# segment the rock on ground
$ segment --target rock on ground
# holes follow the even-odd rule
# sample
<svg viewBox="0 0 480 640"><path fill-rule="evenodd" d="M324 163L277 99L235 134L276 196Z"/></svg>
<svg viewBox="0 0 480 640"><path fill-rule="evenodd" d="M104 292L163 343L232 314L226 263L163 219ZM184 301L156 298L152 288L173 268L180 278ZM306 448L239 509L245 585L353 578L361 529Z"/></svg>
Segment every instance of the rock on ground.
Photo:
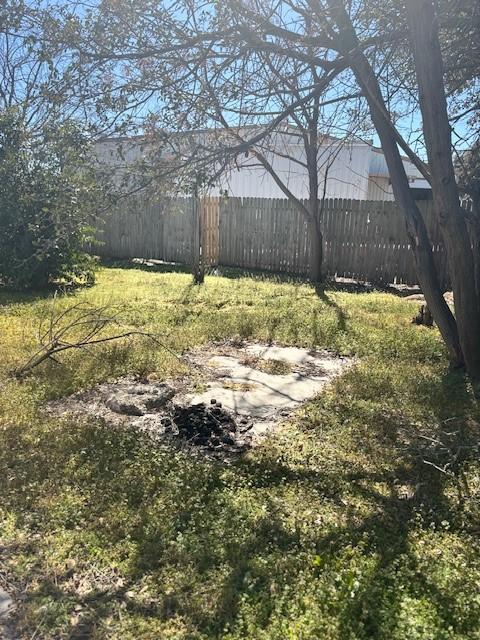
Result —
<svg viewBox="0 0 480 640"><path fill-rule="evenodd" d="M9 640L13 638L8 622L9 614L13 606L13 600L9 594L0 586L0 638L3 640Z"/></svg>
<svg viewBox="0 0 480 640"><path fill-rule="evenodd" d="M160 383L156 384L131 384L125 387L120 386L107 398L105 403L108 408L117 413L135 416L141 416L149 412L149 410L162 408L175 394L174 389L165 383Z"/></svg>

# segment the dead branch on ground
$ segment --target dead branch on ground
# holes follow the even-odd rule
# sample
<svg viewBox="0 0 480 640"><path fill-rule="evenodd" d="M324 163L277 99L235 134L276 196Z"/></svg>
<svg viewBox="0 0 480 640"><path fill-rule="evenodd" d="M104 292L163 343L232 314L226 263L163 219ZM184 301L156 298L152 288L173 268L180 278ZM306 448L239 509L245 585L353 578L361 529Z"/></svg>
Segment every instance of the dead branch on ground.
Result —
<svg viewBox="0 0 480 640"><path fill-rule="evenodd" d="M129 337L138 336L146 337L176 356L167 346L160 342L156 336L147 332L136 330L132 330L112 335L102 335L105 329L113 325L119 325L119 312L115 313L109 305L97 307L85 302L80 302L69 306L62 310L57 310L57 296L54 296L51 311L47 317L41 320L38 329L37 338L39 347L25 363L14 371L14 375L18 378L23 378L39 365L48 359L60 365L61 362L55 357L60 353L70 349L78 349L89 350L92 346Z"/></svg>

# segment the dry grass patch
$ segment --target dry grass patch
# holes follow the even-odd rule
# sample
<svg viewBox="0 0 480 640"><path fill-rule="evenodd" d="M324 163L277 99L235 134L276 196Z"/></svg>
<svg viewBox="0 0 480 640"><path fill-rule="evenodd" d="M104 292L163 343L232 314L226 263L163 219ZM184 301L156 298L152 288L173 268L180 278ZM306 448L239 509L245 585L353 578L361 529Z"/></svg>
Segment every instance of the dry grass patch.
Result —
<svg viewBox="0 0 480 640"><path fill-rule="evenodd" d="M249 355L240 360L241 364L257 369L265 373L273 375L286 375L292 372L293 367L291 363L276 359L270 358L265 358Z"/></svg>

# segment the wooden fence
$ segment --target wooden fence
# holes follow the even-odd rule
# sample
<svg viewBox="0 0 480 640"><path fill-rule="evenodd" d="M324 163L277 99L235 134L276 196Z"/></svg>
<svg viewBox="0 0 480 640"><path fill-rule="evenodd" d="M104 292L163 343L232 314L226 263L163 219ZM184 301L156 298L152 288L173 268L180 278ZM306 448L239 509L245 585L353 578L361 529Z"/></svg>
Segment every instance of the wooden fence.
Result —
<svg viewBox="0 0 480 640"><path fill-rule="evenodd" d="M119 258L133 258L137 257L161 259L170 262L189 263L191 258L193 234L193 203L191 199L183 198L145 202L137 198L123 201L120 206L105 217L103 224L99 227L97 237L100 244L93 249L102 257Z"/></svg>
<svg viewBox="0 0 480 640"><path fill-rule="evenodd" d="M206 265L220 265L287 273L301 276L308 274L311 244L305 219L286 199L239 198L208 198L199 203L203 260ZM407 235L403 216L394 202L331 199L325 201L322 218L324 241L324 270L327 274L379 283L400 283L413 284L417 282L411 249ZM193 226L193 201L187 197L145 204L137 200L124 205L106 218L100 237L102 243L98 252L103 256L118 258L142 257L189 264L192 256ZM419 201L427 225L440 278L445 287L448 283L446 258L439 230L434 218L431 201Z"/></svg>

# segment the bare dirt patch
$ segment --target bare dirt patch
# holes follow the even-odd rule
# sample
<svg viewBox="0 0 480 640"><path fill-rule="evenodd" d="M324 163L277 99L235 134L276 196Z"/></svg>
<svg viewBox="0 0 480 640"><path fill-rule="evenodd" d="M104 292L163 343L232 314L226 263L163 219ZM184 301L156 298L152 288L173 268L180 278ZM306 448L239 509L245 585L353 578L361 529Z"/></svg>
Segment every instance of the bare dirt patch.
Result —
<svg viewBox="0 0 480 640"><path fill-rule="evenodd" d="M100 385L89 391L75 394L67 398L49 403L47 411L56 416L72 414L94 416L111 425L131 427L147 433L157 441L203 451L215 455L238 453L248 448L279 423L287 415L316 394L349 364L349 360L329 353L293 347L246 342L227 342L207 345L187 353L183 358L191 365L192 376L186 379L155 382L126 379Z"/></svg>
<svg viewBox="0 0 480 640"><path fill-rule="evenodd" d="M208 402L212 397L236 414L250 416L256 422L275 422L283 415L287 414L315 395L349 364L349 360L324 351L314 351L303 348L245 342L241 344L229 343L218 345L211 345L192 351L188 356L189 361L204 373L204 390L200 393L185 393L185 401L192 403L199 402Z"/></svg>

